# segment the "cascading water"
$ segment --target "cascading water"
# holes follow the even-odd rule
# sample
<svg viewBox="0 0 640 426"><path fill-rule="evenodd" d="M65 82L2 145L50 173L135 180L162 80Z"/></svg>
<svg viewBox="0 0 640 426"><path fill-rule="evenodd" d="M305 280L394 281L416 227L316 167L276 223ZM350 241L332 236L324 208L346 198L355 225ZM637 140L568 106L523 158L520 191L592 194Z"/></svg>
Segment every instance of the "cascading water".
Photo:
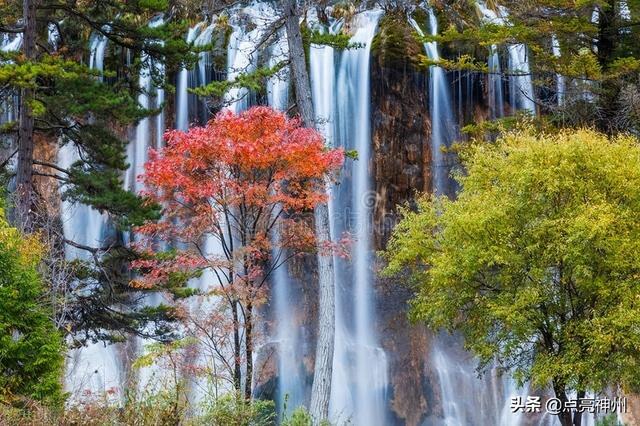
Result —
<svg viewBox="0 0 640 426"><path fill-rule="evenodd" d="M149 149L162 147L164 128L164 114L161 109L155 116L142 118L138 123L135 130L135 139L129 142L127 149L127 159L130 166L125 175L124 187L137 194L145 188L138 178L144 172L144 165L148 159ZM139 76L139 84L141 91L137 99L140 107L146 109L157 109L163 107L164 97L164 90L160 87L154 87L154 76L162 76L164 72L164 65L149 57L146 53L142 51L141 58L142 65ZM158 370L155 365L141 367L138 371L137 382L139 390L150 391L160 386L168 373ZM157 305L163 301L163 296L159 293L151 293L144 296L141 303L151 306ZM145 350L145 346L149 343L148 339L139 337L134 340L138 355L142 355ZM161 14L149 21L148 27L154 28L164 25L164 18ZM135 241L135 234L132 239Z"/></svg>
<svg viewBox="0 0 640 426"><path fill-rule="evenodd" d="M565 77L557 72L556 77L556 91L557 103L560 107L564 103L564 99L566 88ZM560 45L558 40L555 34L552 38L552 53L554 56L559 58L561 55Z"/></svg>
<svg viewBox="0 0 640 426"><path fill-rule="evenodd" d="M334 63L335 53L332 47L325 45L311 45L309 58L310 78L312 89L312 99L318 128L325 138L328 145L334 146L334 127L335 100L334 96L335 90L335 67ZM328 28L330 33L334 33L340 22L336 22L332 28Z"/></svg>
<svg viewBox="0 0 640 426"><path fill-rule="evenodd" d="M359 156L358 161L348 161L343 172L343 183L333 190L330 206L332 239L338 239L344 231L351 231L355 240L352 262L336 260L336 335L331 406L332 420L339 422L350 420L357 425L386 425L386 408L389 404L386 392L388 384L386 354L378 344L373 286L372 217L374 198L370 172L371 162L370 82L369 73L371 44L381 14L378 10L357 14L350 28L355 32L351 41L362 46L339 53L329 46L310 46L309 55L313 100L318 126L330 144L356 150ZM443 414L442 425L496 424L507 426L522 424L521 414L512 414L509 407L510 396L527 395L528 388L518 390L506 374L499 374L495 368L479 380L476 376L474 359L461 349L459 340L446 336L435 336L431 358L439 383ZM301 332L297 320L295 284L284 266L276 270L272 289L276 321L275 342L279 343L278 384L280 398L289 395L288 405L291 409L305 402L308 385L304 380ZM432 128L433 179L434 191L439 194L450 194L448 168L442 148L448 146L458 134L458 126L451 108L449 80L441 67L431 65L429 91ZM121 386L124 374L115 346L91 345L71 354L70 369L74 385L82 383L80 388L68 386L69 390L80 391L86 388L95 392ZM269 7L257 4L241 12L253 18L254 27L235 22L228 46L227 79L232 80L258 66L258 45L265 27L265 17L273 13ZM176 128L187 130L192 116L208 119L208 112L191 102L195 99L186 89L212 81L211 53L202 52L195 70L181 70L178 75L176 99ZM144 119L137 125L128 160L133 165L127 176L127 187L135 191L141 189L134 176L141 172L149 146L160 144L165 119L160 115ZM489 62L489 104L494 118L504 116L504 98L498 50L492 46ZM535 112L535 103L525 95L534 95L530 77L518 76L510 79L512 106ZM269 105L285 111L288 106L288 77L284 70L266 82ZM159 107L165 94L153 89L149 71L142 69L139 85L144 89L138 100L143 107ZM190 28L186 40L200 46L210 44L216 25L202 23ZM247 89L235 88L225 96L229 109L239 113L254 101ZM95 218L87 207L81 220L69 215L67 221L69 236L76 230L97 232L105 226L87 222ZM94 36L91 43L90 66L101 71L106 43L105 37ZM271 47L268 63L272 67L287 57L285 38L280 37ZM526 47L509 51L510 70L527 68ZM213 274L206 273L190 284L208 291L218 281ZM206 240L204 250L210 256L220 256L220 247L214 240ZM439 60L438 45L432 42L424 45L430 60ZM67 165L73 161L73 151L66 147L61 150L61 165ZM99 245L102 236L86 234L86 245ZM430 32L437 35L437 20L429 9ZM540 416L538 424L554 424L554 418ZM327 30L334 32L342 23L337 21ZM146 382L156 371L151 369L144 374ZM191 387L206 386L202 381L194 380ZM2 50L16 40L4 39ZM159 64L151 64L159 72L163 71ZM204 303L189 307L203 308ZM76 258L82 253L71 253ZM412 22L418 32L421 28Z"/></svg>
<svg viewBox="0 0 640 426"><path fill-rule="evenodd" d="M337 146L358 150L359 160L346 165L343 172L344 180L342 185L335 191L331 205L332 239L338 237L345 231L350 231L356 240L351 266L342 260L336 260L336 330L332 390L330 410L335 420L351 419L355 424L370 425L385 424L385 394L388 381L386 355L377 342L375 326L372 261L372 210L375 199L372 190L370 171L371 149L369 69L371 46L381 11L368 11L357 15L354 24L355 32L350 42L360 44L360 48L347 50L340 54L335 87L340 96L335 98L335 111L333 115L328 111L334 103L326 97L332 96L332 87L323 87L323 83L333 84L332 76L333 54L325 48L313 48L311 58L314 104L320 107L316 113L322 121L327 118L333 120L333 134L326 136Z"/></svg>
<svg viewBox="0 0 640 426"><path fill-rule="evenodd" d="M510 413L509 406L513 383L507 375L497 376L494 370L488 377L481 380L477 378L474 369L475 360L460 349L459 339L443 335L439 335L434 338L434 345L431 355L431 359L438 376L443 413L443 424L449 426L459 426L489 424L508 426L520 424L520 413ZM457 134L457 125L454 120L450 105L449 83L444 70L433 64L430 68L430 82L429 89L432 127L432 152L433 192L437 194L449 194L449 170L443 162L442 148L449 146ZM502 102L502 86L499 77L499 59L494 45L490 57L490 70L497 74L490 74L489 86L490 100L490 109L496 117L502 116L503 112L502 105L493 102ZM436 61L440 59L437 43L429 42L424 45L429 60ZM431 35L437 35L437 20L431 8L427 9ZM410 17L410 22L419 34L423 34L419 25ZM488 386L492 389L492 394L484 391ZM492 76L498 81L491 81Z"/></svg>
<svg viewBox="0 0 640 426"><path fill-rule="evenodd" d="M248 25L240 19L232 21L233 29L227 49L227 79L232 82L239 74L252 71L257 66L259 42L266 24L271 21L264 18L273 16L269 5L257 3L236 11L236 18L247 16L252 18L250 22L258 24L247 32ZM209 108L203 100L189 101L188 88L195 85L204 86L217 79L219 75L214 66L214 59L210 51L204 51L199 54L198 64L194 71L182 70L178 77L178 83L176 113L176 122L179 130L187 130L189 125L188 118L195 115L189 110L195 106L196 115L202 125L210 118ZM231 390L228 386L215 383L208 377L190 378L190 398L193 404L202 401L205 396ZM220 30L219 23L215 20L209 25L202 23L190 29L186 41L193 41L194 45L200 47L211 44L216 31ZM225 108L237 113L247 108L250 104L251 93L243 88L233 88L224 95ZM208 295L201 298L189 298L188 307L193 316L208 316L220 297ZM207 294L221 285L220 277L208 268L199 278L191 281L189 285L200 290L203 294ZM208 235L203 243L203 252L209 260L225 258L221 242L218 238ZM271 83L270 99L273 105L286 108L287 91L286 76L281 72L284 83ZM208 353L204 345L198 345L194 361L195 365L214 367L211 359L221 355ZM227 359L232 358L232 352L224 354ZM221 348L223 352L231 348ZM227 240L232 236L226 235Z"/></svg>
<svg viewBox="0 0 640 426"><path fill-rule="evenodd" d="M289 85L289 77L286 67L279 71L267 81L267 88L268 104L275 109L282 111L286 111L288 107ZM280 32L276 42L271 46L269 59L268 63L270 67L274 67L288 60L289 51L285 33Z"/></svg>
<svg viewBox="0 0 640 426"><path fill-rule="evenodd" d="M504 114L504 97L503 92L501 67L499 53L496 45L491 45L488 61L488 100L491 119L503 118Z"/></svg>
<svg viewBox="0 0 640 426"><path fill-rule="evenodd" d="M440 396L442 403L443 417L441 425L450 426L494 425L503 426L518 426L522 418L522 413L510 413L510 397L527 394L525 390L518 390L513 386L513 382L506 379L505 375L499 374L497 370L492 370L486 373L482 378L478 378L475 370L476 362L469 354L462 349L459 340L455 337L442 334L437 336L432 355L432 361L436 371L440 385Z"/></svg>
<svg viewBox="0 0 640 426"><path fill-rule="evenodd" d="M501 372L496 367L479 378L475 370L476 360L463 350L458 337L441 334L436 336L431 358L439 380L443 414L442 424L449 426L460 426L494 424L501 426L515 426L523 424L535 424L539 426L558 424L555 416L542 413L535 419L526 419L522 412L513 413L510 406L511 398L521 396L524 400L531 394L528 384L519 389L507 372ZM496 47L492 45L489 60L489 106L494 118L501 117L504 113L499 60ZM446 104L449 98L446 78L433 74L433 69L438 67L431 66L430 96L432 104L445 97L445 107L432 107L432 131L436 134L436 126L443 122L446 127L448 119L440 117L437 114L448 114ZM535 107L530 75L517 77L516 84L522 95L511 101L512 107L516 105L535 114ZM510 53L510 61L517 64L518 70L529 72L528 63L521 53L526 51L525 45L515 45ZM495 13L479 2L477 3L486 19L502 21ZM438 60L436 43L426 43L425 48L430 59ZM433 13L429 13L432 36L437 34L437 23ZM594 417L585 415L583 421L584 425L593 425ZM439 179L435 178L434 193L446 193L437 187ZM420 32L419 26L412 20L412 25ZM438 84L445 86L439 90L435 89ZM435 154L432 161L438 161ZM434 174L438 173L437 164Z"/></svg>
<svg viewBox="0 0 640 426"><path fill-rule="evenodd" d="M534 98L534 94L530 69L529 65L527 47L523 44L508 45L509 63L509 72L515 75L509 77L510 97L510 104L514 110L523 110L535 115L536 109Z"/></svg>
<svg viewBox="0 0 640 426"><path fill-rule="evenodd" d="M121 392L123 382L122 365L118 356L118 348L114 345L106 345L98 343L88 343L86 347L70 351L66 372L65 388L75 397L88 391L93 394L106 392L111 389ZM64 235L66 239L91 247L100 247L104 245L107 229L107 217L88 206L78 203L71 203L63 200L61 207L61 217ZM91 38L89 66L102 74L107 38L96 34ZM72 142L68 142L58 151L58 164L63 168L67 168L80 158L78 149ZM65 249L65 257L70 260L76 259L90 260L90 253L66 244Z"/></svg>
<svg viewBox="0 0 640 426"><path fill-rule="evenodd" d="M156 123L157 129L162 113L153 118L147 116L140 120L136 127L135 134L135 140L128 144L127 158L130 164L130 166L125 176L124 184L126 188L136 193L143 189L142 185L137 178L144 170L144 165L148 157L148 151L152 144L158 144L158 138L161 138L162 132L152 140L151 124L152 120ZM162 105L164 94L162 89L156 87L155 96L155 104L152 96L154 88L152 84L153 76L154 72L160 74L163 72L163 65L155 62L143 51L141 59L143 65L139 77L139 84L141 91L138 97L139 106L145 109L151 109L160 107ZM164 24L163 16L159 16L150 21L149 27L157 27ZM163 128L163 122L159 127Z"/></svg>
<svg viewBox="0 0 640 426"><path fill-rule="evenodd" d="M272 21L274 14L271 5L264 3L256 3L242 10L247 14L251 21L256 26L250 31L246 31L246 27L241 25L233 25L234 29L231 35L228 47L227 60L228 65L227 80L234 81L239 75L250 73L255 70L258 64L258 45L268 24ZM224 95L225 107L236 113L245 110L254 103L251 92L247 88L241 87L233 87Z"/></svg>
<svg viewBox="0 0 640 426"><path fill-rule="evenodd" d="M519 110L523 110L535 115L536 111L535 97L528 57L528 51L526 45L520 43L507 45L509 80L509 102L512 112ZM498 6L498 11L491 9L483 1L477 1L476 4L485 22L501 25L507 25L508 12L505 8Z"/></svg>
<svg viewBox="0 0 640 426"><path fill-rule="evenodd" d="M278 345L278 394L277 407L279 413L286 405L286 411L288 415L298 407L304 405L306 388L304 378L303 353L301 343L299 315L293 302L297 297L295 283L288 270L288 266L285 262L273 272L273 283L272 287L276 326L276 333L275 340ZM282 69L267 81L267 96L269 105L281 111L286 111L288 107L289 85L288 73L286 69ZM285 32L280 32L276 40L270 49L269 66L273 67L288 59L288 46ZM287 255L276 248L273 254L275 262L281 261ZM273 235L274 247L278 247L279 233L277 228Z"/></svg>
<svg viewBox="0 0 640 426"><path fill-rule="evenodd" d="M210 71L211 63L211 55L209 51L199 52L199 60L194 70L181 69L177 78L176 101L176 129L186 131L190 128L190 117L196 117L205 122L209 115L204 102L200 102L195 96L188 93L189 88L197 86L203 86L211 82L213 75ZM206 377L191 377L187 376L190 401L194 408L209 395L216 395L218 384ZM216 23L208 25L204 21L190 28L186 37L186 41L198 47L208 45L216 28ZM187 306L191 317L203 317L209 314L212 307L208 296L189 298ZM189 287L198 289L205 295L213 288L217 282L215 275L210 269L204 270L201 276L189 282ZM220 256L222 252L219 242L212 238L207 238L202 247L203 252L209 259ZM208 363L205 347L199 347L191 361L194 365L212 367ZM190 99L196 101L191 103Z"/></svg>
<svg viewBox="0 0 640 426"><path fill-rule="evenodd" d="M190 71L188 81L187 87L196 86L203 86L213 81L213 76L211 71L212 67L212 56L210 51L201 51L199 55L197 66L194 70ZM188 117L192 116L196 117L200 124L205 124L209 118L209 109L205 99L201 99L194 96L190 97L187 95L189 109L184 112ZM216 28L216 23L214 22L208 25L201 23L203 27L197 36L194 41L194 46L201 48L211 43L213 34ZM191 112L192 107L195 111Z"/></svg>
<svg viewBox="0 0 640 426"><path fill-rule="evenodd" d="M90 51L89 66L90 68L98 71L102 74L104 67L104 61L105 51L108 41L107 37L106 37L101 34L94 34L91 40L90 45ZM100 75L99 79L102 80L102 75Z"/></svg>
<svg viewBox="0 0 640 426"><path fill-rule="evenodd" d="M4 52L12 52L19 51L22 46L23 34L21 33L16 34L13 38L8 35L10 34L4 33L2 43L0 49Z"/></svg>
<svg viewBox="0 0 640 426"><path fill-rule="evenodd" d="M19 100L17 93L15 93L11 96L9 101L4 100L0 105L0 124L11 122L16 120L16 111L18 106ZM22 46L23 34L21 33L15 34L12 38L9 34L5 33L2 36L2 40L0 43L0 51L5 52L15 52L20 50Z"/></svg>
<svg viewBox="0 0 640 426"><path fill-rule="evenodd" d="M52 22L50 22L47 27L48 33L48 42L53 51L57 50L58 44L60 39L60 35L56 24Z"/></svg>
<svg viewBox="0 0 640 426"><path fill-rule="evenodd" d="M189 126L189 95L188 91L189 85L189 70L183 68L179 71L177 84L176 87L176 128L183 131L187 130ZM189 29L186 38L187 43L193 43L199 34L202 24L200 23Z"/></svg>
<svg viewBox="0 0 640 426"><path fill-rule="evenodd" d="M451 190L450 173L443 150L450 146L457 136L457 126L451 106L449 84L445 70L441 67L432 64L429 68L430 81L429 86L429 93L431 120L432 188L434 193L440 195L449 194ZM424 46L428 58L433 61L440 61L437 43L428 41ZM428 8L429 25L431 35L437 35L438 30L436 17L432 9ZM411 17L410 22L419 34L423 36L423 32L419 25Z"/></svg>

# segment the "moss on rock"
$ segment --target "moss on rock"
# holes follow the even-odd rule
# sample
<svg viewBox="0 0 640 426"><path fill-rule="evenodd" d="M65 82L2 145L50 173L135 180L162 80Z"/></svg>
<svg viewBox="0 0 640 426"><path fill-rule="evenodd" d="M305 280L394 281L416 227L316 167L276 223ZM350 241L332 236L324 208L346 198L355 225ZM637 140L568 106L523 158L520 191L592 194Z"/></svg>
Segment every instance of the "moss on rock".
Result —
<svg viewBox="0 0 640 426"><path fill-rule="evenodd" d="M385 67L404 67L408 65L411 68L415 69L419 68L420 60L420 55L423 55L423 46L419 41L416 33L409 23L406 15L402 12L390 12L381 18L379 25L379 30L372 42L372 54L377 57L380 64Z"/></svg>

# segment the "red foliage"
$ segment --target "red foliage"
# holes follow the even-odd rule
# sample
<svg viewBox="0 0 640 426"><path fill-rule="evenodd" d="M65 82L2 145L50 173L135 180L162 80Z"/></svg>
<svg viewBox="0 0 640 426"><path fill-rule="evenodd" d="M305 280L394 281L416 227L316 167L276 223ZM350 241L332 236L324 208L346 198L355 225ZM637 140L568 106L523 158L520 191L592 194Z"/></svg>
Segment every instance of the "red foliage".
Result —
<svg viewBox="0 0 640 426"><path fill-rule="evenodd" d="M227 111L219 114L205 127L195 127L186 132L174 130L165 133L167 147L150 153L150 160L145 166L145 174L139 177L146 187L145 195L164 207L161 221L144 224L135 231L144 237L138 244L140 249L151 250L158 241L187 243L189 253L158 260L153 257L133 265L149 272L136 282L140 286L153 286L165 280L173 273L192 268L224 269L234 279L225 281L255 285L266 277L265 266L314 247L315 243L309 224L301 215L326 199L324 180L333 176L343 163L343 150L332 150L325 147L323 138L317 131L302 127L299 120L287 118L284 114L267 107L256 107L236 115ZM218 247L209 254L203 244L207 237ZM278 247L273 247L273 232L278 229ZM273 257L274 251L286 249L286 256Z"/></svg>

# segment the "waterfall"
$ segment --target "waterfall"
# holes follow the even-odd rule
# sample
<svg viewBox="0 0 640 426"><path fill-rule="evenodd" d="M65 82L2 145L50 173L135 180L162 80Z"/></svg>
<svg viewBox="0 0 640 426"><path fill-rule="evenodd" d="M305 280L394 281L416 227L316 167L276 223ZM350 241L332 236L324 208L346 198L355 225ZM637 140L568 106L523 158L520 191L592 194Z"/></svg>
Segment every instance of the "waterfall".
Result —
<svg viewBox="0 0 640 426"><path fill-rule="evenodd" d="M345 231L352 234L355 243L351 261L336 259L336 327L331 408L332 421L340 424L349 421L357 425L386 425L390 420L385 416L389 406L387 357L379 342L375 309L373 234L373 210L376 200L371 174L372 155L371 140L370 50L381 12L375 10L358 13L349 27L353 35L350 42L361 44L360 48L338 51L328 46L309 46L309 65L314 107L318 127L330 145L358 151L358 161L347 160L342 173L342 184L332 188L329 203L332 240L338 240ZM494 424L508 426L525 423L525 416L510 411L510 397L519 395L526 396L530 388L516 389L515 382L494 368L481 378L476 378L476 360L462 350L459 338L439 335L434 338L429 354L439 389L443 413L441 424L454 425ZM278 343L278 410L287 394L290 410L303 404L309 387L304 366L304 338L300 325L301 313L296 306L298 284L285 265L274 271L272 290L276 333L271 342ZM286 38L280 33L270 48L268 61L258 58L258 46L274 13L269 5L255 3L234 15L227 54L226 78L231 81L265 63L272 67L288 56ZM443 151L458 135L458 125L451 107L450 82L444 69L434 64L429 69L429 89L433 190L436 194L450 194L452 190L447 159ZM90 344L86 347L71 352L67 389L77 393L87 389L95 393L113 388L122 389L125 373L119 358L117 345ZM196 116L202 125L210 117L206 104L188 92L188 88L207 84L217 77L212 52L201 52L193 70L179 69L176 88L176 128L185 131ZM163 113L140 120L135 129L135 136L128 148L128 160L131 166L125 177L126 188L136 192L142 189L136 178L142 171L149 147L161 147L165 118ZM106 227L105 218L88 207L64 202L62 215L65 236L91 246L101 245ZM509 77L510 107L535 112L527 52L525 45L512 45L506 51L510 71L526 71L526 75ZM504 116L505 97L500 58L497 47L492 45L489 57L488 96L492 119ZM164 72L163 66L143 54L139 83L142 91L137 100L143 108L156 108L162 105L166 93L152 85L151 71ZM289 107L289 77L285 69L267 80L267 102L274 108L285 110ZM202 23L191 27L185 37L188 42L200 47L210 44L218 23ZM240 112L256 101L249 90L234 87L223 97L231 111ZM107 39L97 34L91 38L89 66L102 72ZM205 292L218 285L218 278L209 270L188 284ZM190 384L190 403L202 400L209 378L196 377ZM189 310L204 315L214 304L216 295L199 300L189 299ZM221 244L212 237L204 240L203 249L209 258L222 256ZM77 159L77 153L68 143L60 151L59 163L65 168ZM156 365L140 371L142 386L148 385L153 376L162 373ZM437 43L429 42L424 45L427 56L435 62L440 59ZM21 39L4 37L1 50L20 48ZM430 34L437 35L438 27L433 11L428 9ZM87 254L69 247L67 258L82 258ZM193 357L198 365L211 359L202 351ZM343 23L335 20L327 31L336 33ZM539 418L539 425L554 423L554 417ZM485 8L485 15L502 21L495 12ZM412 19L411 23L421 35L423 30ZM158 17L149 26L163 24ZM243 21L245 15L251 18L250 25ZM154 303L152 295L144 303ZM145 340L137 339L140 347Z"/></svg>
<svg viewBox="0 0 640 426"><path fill-rule="evenodd" d="M90 43L90 51L89 66L90 68L98 71L102 74L104 67L104 61L105 51L108 41L106 37L101 34L96 33L92 37ZM102 82L102 75L99 78Z"/></svg>
<svg viewBox="0 0 640 426"><path fill-rule="evenodd" d="M87 346L70 351L67 367L67 376L65 380L65 387L75 398L88 391L94 394L100 394L112 389L122 392L123 379L122 366L119 359L116 345L106 345L99 343L88 343ZM90 247L101 247L106 237L107 225L107 217L90 207L79 203L74 203L63 200L61 206L61 220L65 238ZM91 37L89 67L102 73L107 39L100 35L96 34ZM78 148L69 141L60 148L58 155L58 164L63 168L68 168L79 159ZM65 244L65 257L69 260L78 259L90 261L91 253Z"/></svg>
<svg viewBox="0 0 640 426"><path fill-rule="evenodd" d="M189 126L189 107L188 102L189 96L188 92L189 84L189 70L183 68L179 71L176 89L176 129L186 131ZM193 43L198 35L202 24L198 24L193 27L189 28L186 38L186 43Z"/></svg>
<svg viewBox="0 0 640 426"><path fill-rule="evenodd" d="M58 44L60 39L60 35L56 24L52 22L51 22L47 24L48 35L47 40L50 46L53 50L53 51L57 50Z"/></svg>
<svg viewBox="0 0 640 426"><path fill-rule="evenodd" d="M535 115L536 111L535 96L529 63L528 53L526 45L519 43L507 45L509 80L509 102L512 113L518 110L523 110ZM501 25L508 24L507 18L509 14L504 7L498 6L498 12L488 7L483 1L477 1L476 4L485 22Z"/></svg>
<svg viewBox="0 0 640 426"><path fill-rule="evenodd" d="M351 265L336 258L336 328L332 392L330 406L332 418L337 421L351 420L356 424L370 425L385 424L385 394L387 383L387 366L385 353L378 345L375 330L372 258L372 210L375 199L370 176L371 147L369 69L371 44L381 12L367 11L358 15L354 23L355 33L350 41L364 47L342 51L337 59L338 69L334 68L334 53L332 48L313 46L310 52L311 75L314 104L321 129L333 145L358 150L359 161L348 162L343 171L344 183L334 190L330 209L332 239L340 236L345 231L350 231L356 240ZM334 89L341 96L333 98Z"/></svg>
<svg viewBox="0 0 640 426"><path fill-rule="evenodd" d="M432 186L434 194L449 194L451 189L451 179L449 175L450 171L443 151L453 142L457 135L457 126L450 103L451 99L448 80L445 70L441 67L432 64L429 68L430 81L429 86L429 95L431 118L431 144L432 166ZM437 43L428 41L424 46L428 58L433 61L440 60ZM438 35L437 20L432 9L428 8L429 23L431 35ZM422 29L411 17L409 21L420 35L424 35Z"/></svg>
<svg viewBox="0 0 640 426"><path fill-rule="evenodd" d="M289 82L289 77L286 67L267 80L267 88L268 104L277 110L284 111L288 110ZM281 31L278 35L277 41L271 46L269 59L268 63L269 67L274 67L280 63L288 60L289 51L286 37L286 33Z"/></svg>
<svg viewBox="0 0 640 426"><path fill-rule="evenodd" d="M311 45L309 59L310 78L312 89L312 100L316 117L317 127L326 139L328 145L334 146L333 134L335 100L334 96L335 90L335 66L334 61L335 53L332 47L324 45ZM328 31L334 33L336 29L335 26ZM332 196L329 200L331 203Z"/></svg>
<svg viewBox="0 0 640 426"><path fill-rule="evenodd" d="M512 413L509 406L511 396L516 396L513 381L506 373L498 377L495 370L482 379L478 379L474 370L476 362L472 357L460 349L462 345L458 338L454 338L443 335L435 336L430 358L438 377L443 413L443 424L449 426L459 426L489 424L504 426L519 425L521 413ZM432 128L432 148L433 192L437 194L448 194L450 190L447 164L443 161L442 148L449 146L457 134L457 128L450 105L449 83L444 70L433 64L429 69L430 75L429 93ZM492 115L499 117L503 115L502 86L499 73L500 67L496 46L492 46L489 58L489 87L489 104ZM428 41L425 45L425 50L429 59L435 61L440 59L437 43ZM427 8L431 35L438 35L437 21L432 9ZM421 28L411 17L410 22L419 34L423 35ZM486 391L487 388L493 389L491 393Z"/></svg>
<svg viewBox="0 0 640 426"><path fill-rule="evenodd" d="M266 25L272 21L264 18L274 16L273 12L267 13L271 6L257 3L244 8L236 10L231 24L233 28L227 48L227 80L232 81L240 74L250 72L257 67L259 43ZM210 51L199 52L198 64L193 71L181 70L178 76L178 82L176 112L176 122L179 130L188 130L189 125L188 118L194 115L190 109L198 109L195 115L203 125L210 117L210 111L204 99L193 102L189 101L188 87L207 85L219 77L219 70L215 70L215 59ZM220 278L212 269L206 269L200 277L191 281L189 286L200 290L204 295L197 298L193 297L188 300L188 308L190 313L202 320L210 314L223 297L207 294L221 285ZM208 396L214 396L221 392L231 391L230 385L213 383L210 377L190 377L190 400L193 406L202 401ZM201 23L190 29L186 40L200 47L211 44L216 30L220 29L216 20L209 25ZM250 106L252 93L243 88L233 88L224 95L225 107L237 114ZM282 71L279 75L283 82L270 81L271 90L269 94L272 105L286 108L287 92L286 75ZM193 361L193 365L206 366L215 370L215 358L221 356L205 344L198 344ZM225 259L222 243L212 235L207 235L204 240L202 249L208 259ZM229 360L233 355L230 348L222 348L223 355ZM271 52L274 57L285 55L288 51L284 50L279 53ZM244 20L245 15L252 18L248 26ZM254 348L254 358L259 349ZM277 43L281 50L283 43ZM292 365L286 365L290 371ZM227 239L232 238L226 234ZM257 23L255 27L250 26Z"/></svg>
<svg viewBox="0 0 640 426"><path fill-rule="evenodd" d="M144 165L148 157L148 151L152 144L151 122L154 120L156 124L155 131L162 130L164 125L158 118L164 115L161 113L153 118L147 116L141 119L136 127L134 141L128 144L127 152L127 156L130 166L125 176L124 184L126 189L130 190L136 193L143 189L142 185L136 178L144 172ZM142 67L140 71L139 80L139 84L141 92L138 96L138 104L145 109L151 109L160 107L164 99L163 89L157 88L155 94L155 103L152 102L152 93L154 88L152 82L154 73L161 74L164 69L163 65L152 60L144 51L141 56ZM159 16L150 21L149 27L157 27L163 25L164 21L162 16ZM152 141L157 145L163 132Z"/></svg>
<svg viewBox="0 0 640 426"><path fill-rule="evenodd" d="M298 407L305 404L306 389L304 375L303 355L300 332L300 315L295 309L297 297L295 283L289 272L286 262L276 269L273 274L273 283L272 287L276 326L276 334L275 339L278 344L278 387L276 407L279 413L286 404L286 413L289 414ZM289 102L289 77L287 69L283 69L267 80L267 90L268 104L274 108L283 111L287 110ZM288 59L288 46L285 31L280 31L277 39L271 47L268 65L272 67ZM285 256L279 249L274 249L274 261ZM280 237L276 226L273 238L276 248Z"/></svg>
<svg viewBox="0 0 640 426"><path fill-rule="evenodd" d="M513 413L511 409L511 398L519 396L526 400L527 396L532 394L528 386L518 388L507 372L503 372L496 368L487 371L479 378L476 370L477 360L464 350L458 337L442 333L435 336L431 358L440 386L440 396L442 403L443 416L442 423L437 423L447 426L468 426L477 425L518 426L522 424L535 424L539 426L546 425L552 417L540 415L533 423L521 412Z"/></svg>
<svg viewBox="0 0 640 426"><path fill-rule="evenodd" d="M188 93L188 88L196 86L204 86L212 81L214 75L211 71L212 63L210 51L199 52L198 62L193 70L181 69L177 78L176 101L176 129L186 131L190 128L190 117L198 117L203 123L210 117L205 102ZM200 277L192 279L188 284L189 287L199 289L205 296L192 297L188 299L187 304L189 315L206 321L205 317L214 309L214 296L205 295L216 286L218 279L212 270L207 269L202 272ZM206 400L207 396L217 392L217 384L207 376L191 376L187 375L189 398L193 410L197 411L199 403ZM186 37L186 41L200 47L210 44L217 24L214 22L207 26L205 22L201 22L190 28ZM202 249L204 254L209 258L220 258L223 252L220 242L212 237L205 239ZM195 358L189 361L194 365L212 367L208 365L209 359L212 355L208 350L206 345L200 345L192 356ZM196 102L190 102L191 98Z"/></svg>
<svg viewBox="0 0 640 426"><path fill-rule="evenodd" d="M250 17L255 27L248 32L246 26L238 25L233 25L233 31L231 35L228 47L227 60L227 81L234 81L239 75L253 72L257 68L258 62L258 53L259 43L267 27L271 22L275 15L274 11L270 5L265 3L256 3L242 10L246 14ZM225 107L237 113L246 109L255 102L251 98L253 94L246 88L242 87L233 87L224 95Z"/></svg>
<svg viewBox="0 0 640 426"><path fill-rule="evenodd" d="M159 113L153 117L155 126L154 133L155 139L154 148L158 149L164 146L165 118L164 108L165 96L165 90L161 87L157 87L155 90L155 103L154 107L160 109ZM155 69L158 75L165 75L165 67L163 63L154 63ZM144 169L144 163L141 169L141 174Z"/></svg>
<svg viewBox="0 0 640 426"><path fill-rule="evenodd" d="M534 98L534 94L530 69L529 65L527 47L523 44L514 44L507 47L509 58L509 72L512 74L509 79L510 104L513 110L523 110L535 115L536 109Z"/></svg>
<svg viewBox="0 0 640 426"><path fill-rule="evenodd" d="M556 91L557 103L559 106L563 105L566 88L565 77L559 73L556 73ZM559 58L561 56L561 52L559 42L556 36L554 34L552 37L552 53L554 56Z"/></svg>
<svg viewBox="0 0 640 426"><path fill-rule="evenodd" d="M3 35L2 45L1 43L0 48L3 52L13 52L18 51L22 48L23 34L18 32L12 39L6 32Z"/></svg>
<svg viewBox="0 0 640 426"><path fill-rule="evenodd" d="M488 101L490 112L490 118L495 119L504 117L504 101L502 81L502 74L500 60L497 47L496 45L491 45L488 61Z"/></svg>
<svg viewBox="0 0 640 426"><path fill-rule="evenodd" d="M212 56L210 51L203 51L198 53L198 60L197 67L189 73L190 80L193 82L193 86L204 86L213 81L213 76L211 71L212 67ZM205 99L193 97L193 103L189 102L187 104L195 109L191 115L189 110L185 111L187 118L193 115L198 119L200 124L206 124L210 116L209 109ZM210 44L212 40L213 33L216 28L217 23L213 22L201 30L194 41L194 46L201 48ZM188 101L190 96L186 95ZM189 83L187 87L191 86Z"/></svg>
<svg viewBox="0 0 640 426"><path fill-rule="evenodd" d="M9 98L9 100L4 99L0 104L0 124L11 122L16 120L16 110L19 104L19 98L17 92L14 92ZM20 50L22 46L23 34L19 32L12 37L7 33L4 33L0 42L0 51L5 52L15 52ZM2 140L6 139L3 135Z"/></svg>

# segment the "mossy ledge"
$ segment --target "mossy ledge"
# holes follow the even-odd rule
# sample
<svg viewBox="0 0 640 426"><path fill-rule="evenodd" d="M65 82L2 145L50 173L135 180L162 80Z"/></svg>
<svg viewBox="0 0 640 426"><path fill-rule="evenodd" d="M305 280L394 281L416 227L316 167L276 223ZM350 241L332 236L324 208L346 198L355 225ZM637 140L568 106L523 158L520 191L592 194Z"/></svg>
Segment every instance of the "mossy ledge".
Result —
<svg viewBox="0 0 640 426"><path fill-rule="evenodd" d="M415 31L409 23L406 14L401 11L390 11L381 18L379 25L379 30L372 43L372 53L383 67L403 67L408 66L413 69L418 69L420 62L419 56L423 54L423 48L421 43L417 39Z"/></svg>

